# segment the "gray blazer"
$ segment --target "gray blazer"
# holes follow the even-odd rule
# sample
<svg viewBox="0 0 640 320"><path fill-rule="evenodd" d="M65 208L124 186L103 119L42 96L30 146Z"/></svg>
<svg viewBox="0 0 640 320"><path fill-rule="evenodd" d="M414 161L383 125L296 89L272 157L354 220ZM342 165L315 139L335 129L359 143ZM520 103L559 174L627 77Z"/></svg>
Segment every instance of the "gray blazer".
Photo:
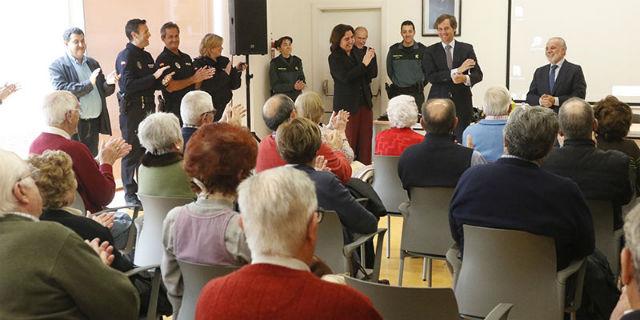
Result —
<svg viewBox="0 0 640 320"><path fill-rule="evenodd" d="M80 82L70 57L67 54L55 60L49 67L49 71L53 88L57 90L64 90L69 91L79 98L89 93L93 89L93 85L88 81ZM102 101L102 109L99 118L99 133L110 135L112 134L109 115L106 102L106 97L114 93L115 89L115 84L111 85L107 84L104 74L101 72L96 81L96 85ZM99 63L94 58L86 57L88 66L92 71L100 67Z"/></svg>

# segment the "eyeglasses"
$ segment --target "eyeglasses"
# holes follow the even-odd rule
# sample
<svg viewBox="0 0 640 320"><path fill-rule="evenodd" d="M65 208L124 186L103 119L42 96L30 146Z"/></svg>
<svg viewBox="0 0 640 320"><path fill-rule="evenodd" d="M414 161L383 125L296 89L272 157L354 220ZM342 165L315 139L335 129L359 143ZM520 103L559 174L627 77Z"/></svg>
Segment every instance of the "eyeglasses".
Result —
<svg viewBox="0 0 640 320"><path fill-rule="evenodd" d="M316 212L317 220L318 223L322 222L324 215L327 211L320 207L319 207L314 211Z"/></svg>
<svg viewBox="0 0 640 320"><path fill-rule="evenodd" d="M24 180L30 177L37 175L40 171L41 170L32 166L29 166L29 170L28 173L27 173L18 179L17 179L16 183L19 183Z"/></svg>

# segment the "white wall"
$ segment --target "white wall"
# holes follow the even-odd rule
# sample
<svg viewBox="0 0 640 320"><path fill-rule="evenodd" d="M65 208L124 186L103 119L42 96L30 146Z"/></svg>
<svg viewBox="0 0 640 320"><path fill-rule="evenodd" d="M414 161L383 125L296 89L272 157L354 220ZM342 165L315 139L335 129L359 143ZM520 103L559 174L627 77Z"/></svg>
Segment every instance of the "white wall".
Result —
<svg viewBox="0 0 640 320"><path fill-rule="evenodd" d="M382 6L382 23L385 27L380 38L387 44L382 48L376 48L378 53L379 76L386 76L385 60L389 46L400 41L400 23L405 20L412 20L416 26L417 31L420 35L422 14L422 5L420 0L349 1L305 0L268 0L268 29L269 39L275 39L286 34L294 39L294 54L300 57L305 65L305 71L309 73L312 60L312 44L316 37L326 38L328 46L329 34L323 35L312 34L312 5L339 5L368 3ZM507 20L508 14L507 1L503 0L462 0L461 19L462 33L458 40L473 44L485 79L473 88L474 105L481 106L485 89L493 85L504 85L506 81ZM251 56L252 72L255 76L252 83L252 128L260 136L267 135L268 131L261 118L261 107L269 95L268 67L271 56ZM428 46L438 41L438 37L427 37L417 36L416 40ZM309 87L314 87L314 83L308 83ZM312 77L307 74L307 79L311 81Z"/></svg>

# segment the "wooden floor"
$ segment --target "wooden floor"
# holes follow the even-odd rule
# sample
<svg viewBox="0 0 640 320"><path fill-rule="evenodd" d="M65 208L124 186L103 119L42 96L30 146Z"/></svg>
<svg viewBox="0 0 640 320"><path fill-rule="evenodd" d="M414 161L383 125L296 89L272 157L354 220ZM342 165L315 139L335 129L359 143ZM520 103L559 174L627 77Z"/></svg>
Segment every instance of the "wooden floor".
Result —
<svg viewBox="0 0 640 320"><path fill-rule="evenodd" d="M386 250L387 240L384 241L383 253L385 254L382 258L380 278L389 280L392 285L398 285L399 265L400 265L399 252L403 218L399 216L391 216L391 247L390 258L386 258ZM427 287L427 281L422 281L422 274L423 258L405 258L403 278L403 287ZM444 260L433 260L432 265L433 287L451 287L451 276L447 268ZM387 228L387 217L380 218L379 228Z"/></svg>

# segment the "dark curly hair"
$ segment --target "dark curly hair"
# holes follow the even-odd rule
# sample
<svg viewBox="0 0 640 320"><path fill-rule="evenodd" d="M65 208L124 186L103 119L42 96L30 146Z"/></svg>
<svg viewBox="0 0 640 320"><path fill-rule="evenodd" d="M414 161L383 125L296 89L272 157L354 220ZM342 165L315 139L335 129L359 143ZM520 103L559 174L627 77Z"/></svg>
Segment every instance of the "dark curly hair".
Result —
<svg viewBox="0 0 640 320"><path fill-rule="evenodd" d="M192 136L185 151L184 162L184 170L189 177L196 178L202 182L210 193L219 192L225 195L235 195L236 189L240 182L249 176L251 171L256 166L257 150L257 144L251 134L243 128L225 123L212 123L200 127ZM192 189L196 192L201 192L200 188L192 182Z"/></svg>
<svg viewBox="0 0 640 320"><path fill-rule="evenodd" d="M597 103L594 109L594 113L595 117L598 121L598 126L596 132L598 136L606 141L618 141L627 136L632 122L632 112L630 107L625 103L620 101L614 96L609 95Z"/></svg>

